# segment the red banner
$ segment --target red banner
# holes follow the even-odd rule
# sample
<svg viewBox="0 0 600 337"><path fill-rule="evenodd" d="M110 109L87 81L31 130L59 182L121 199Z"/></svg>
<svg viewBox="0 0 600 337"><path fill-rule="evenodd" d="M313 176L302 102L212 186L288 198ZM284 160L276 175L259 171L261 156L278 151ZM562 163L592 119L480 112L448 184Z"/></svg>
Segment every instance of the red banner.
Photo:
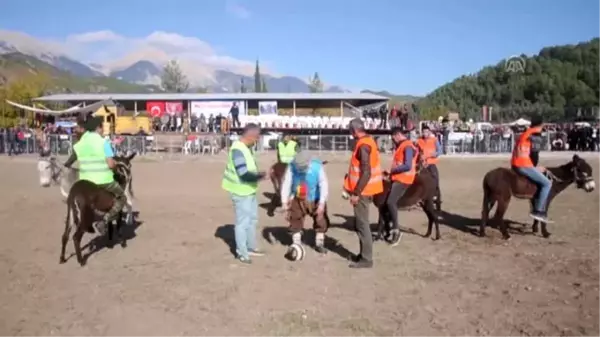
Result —
<svg viewBox="0 0 600 337"><path fill-rule="evenodd" d="M183 103L181 102L166 102L166 110L165 108L166 113L172 116L175 115L181 115L183 111Z"/></svg>
<svg viewBox="0 0 600 337"><path fill-rule="evenodd" d="M146 105L146 110L149 115L153 117L161 117L164 115L165 111L165 102L147 102Z"/></svg>

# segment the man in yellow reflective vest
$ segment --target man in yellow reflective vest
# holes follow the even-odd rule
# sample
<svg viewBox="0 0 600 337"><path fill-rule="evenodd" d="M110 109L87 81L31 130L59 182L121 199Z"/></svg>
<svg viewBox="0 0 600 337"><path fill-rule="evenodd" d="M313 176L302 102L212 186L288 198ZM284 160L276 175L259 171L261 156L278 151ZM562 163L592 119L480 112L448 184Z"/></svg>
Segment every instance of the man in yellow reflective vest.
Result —
<svg viewBox="0 0 600 337"><path fill-rule="evenodd" d="M279 142L277 148L277 152L278 162L288 164L293 160L297 150L297 142L293 140L289 134L286 134L283 139L283 140Z"/></svg>
<svg viewBox="0 0 600 337"><path fill-rule="evenodd" d="M225 191L229 192L233 202L235 213L235 218L234 234L235 238L237 259L244 264L251 264L250 256L261 256L265 254L257 248L256 239L256 228L258 220L258 205L256 195L259 181L263 179L267 174L263 172L259 172L253 152L251 149L259 139L260 135L260 126L250 123L244 127L241 138L234 142L229 151L228 160L224 175L222 182L222 187Z"/></svg>
<svg viewBox="0 0 600 337"><path fill-rule="evenodd" d="M73 147L73 152L64 165L69 169L75 161L79 161L79 180L87 180L110 192L116 197L112 207L104 216L102 221L94 223L94 227L101 235L105 233L109 225L119 214L125 204L126 200L125 194L121 186L115 181L113 170L117 163L113 160L114 154L110 143L101 136L103 129L102 125L103 119L100 117L88 117L84 125L85 131L78 141Z"/></svg>

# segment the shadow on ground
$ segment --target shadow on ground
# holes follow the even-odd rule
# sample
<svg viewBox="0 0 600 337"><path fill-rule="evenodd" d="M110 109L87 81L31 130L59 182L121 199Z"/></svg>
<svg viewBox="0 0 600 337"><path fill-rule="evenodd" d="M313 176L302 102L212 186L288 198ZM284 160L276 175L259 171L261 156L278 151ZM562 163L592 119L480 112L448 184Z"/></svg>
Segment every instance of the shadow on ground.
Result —
<svg viewBox="0 0 600 337"><path fill-rule="evenodd" d="M479 237L479 226L481 222L481 218L472 218L442 210L439 214L440 215L439 220L441 224L456 230L474 235ZM505 219L504 221L507 223L509 232L515 234L526 235L533 233L524 231L528 224ZM491 218L488 222L487 227L498 229L497 225Z"/></svg>
<svg viewBox="0 0 600 337"><path fill-rule="evenodd" d="M284 246L288 246L292 244L291 235L287 227L274 226L264 228L262 233L263 237L269 244L273 245L277 243ZM324 247L329 251L345 259L350 260L353 254L347 249L337 240L326 233L325 238ZM315 230L304 230L302 237L302 243L314 249L315 237Z"/></svg>
<svg viewBox="0 0 600 337"><path fill-rule="evenodd" d="M127 248L127 242L133 239L137 236L136 231L144 222L138 220L139 212L133 212L134 218L134 223L131 225L124 224L122 225L119 236L115 233L112 241L108 241L108 234L104 235L98 235L93 238L86 244L82 247L82 251L88 251L83 255L84 265L90 257L105 248L112 249L115 245L119 245L123 248ZM76 255L73 251L66 259L67 262L72 257Z"/></svg>
<svg viewBox="0 0 600 337"><path fill-rule="evenodd" d="M269 244L273 245L277 243L286 246L290 245L292 243L290 234L287 227L282 227L275 226L263 228L262 236ZM226 225L219 226L215 232L214 236L222 240L228 247L231 254L235 256L236 252L234 228L234 224L224 224ZM330 236L326 235L325 242L324 244L326 249L336 254L345 259L350 259L352 253L348 250L338 241ZM314 248L315 234L313 230L305 231L305 233L302 238L303 243L307 246Z"/></svg>
<svg viewBox="0 0 600 337"><path fill-rule="evenodd" d="M272 192L264 192L263 195L266 198L270 201L259 204L260 207L266 210L269 217L273 217L275 214L276 209L282 205L279 201L279 196Z"/></svg>

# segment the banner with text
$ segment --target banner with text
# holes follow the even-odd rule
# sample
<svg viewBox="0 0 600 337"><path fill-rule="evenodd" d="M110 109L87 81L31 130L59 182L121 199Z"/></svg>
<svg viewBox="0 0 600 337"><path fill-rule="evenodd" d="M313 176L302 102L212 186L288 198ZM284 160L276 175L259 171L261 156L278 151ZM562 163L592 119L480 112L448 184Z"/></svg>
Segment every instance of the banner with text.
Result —
<svg viewBox="0 0 600 337"><path fill-rule="evenodd" d="M241 116L247 114L245 105L243 101L192 101L191 104L190 113L199 116L202 114L206 117L208 117L212 114L214 116L220 114L223 116L229 115L230 111L237 109L239 115Z"/></svg>
<svg viewBox="0 0 600 337"><path fill-rule="evenodd" d="M278 106L277 101L260 101L259 104L259 115L277 115L278 113Z"/></svg>

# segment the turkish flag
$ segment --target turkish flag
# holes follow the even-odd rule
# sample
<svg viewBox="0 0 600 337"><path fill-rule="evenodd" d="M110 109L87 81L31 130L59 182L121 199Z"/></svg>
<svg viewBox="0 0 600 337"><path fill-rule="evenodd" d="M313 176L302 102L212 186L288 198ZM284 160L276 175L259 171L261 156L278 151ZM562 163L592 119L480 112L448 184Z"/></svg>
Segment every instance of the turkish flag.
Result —
<svg viewBox="0 0 600 337"><path fill-rule="evenodd" d="M146 110L149 115L153 117L161 117L164 115L165 111L165 102L147 102L146 105Z"/></svg>

